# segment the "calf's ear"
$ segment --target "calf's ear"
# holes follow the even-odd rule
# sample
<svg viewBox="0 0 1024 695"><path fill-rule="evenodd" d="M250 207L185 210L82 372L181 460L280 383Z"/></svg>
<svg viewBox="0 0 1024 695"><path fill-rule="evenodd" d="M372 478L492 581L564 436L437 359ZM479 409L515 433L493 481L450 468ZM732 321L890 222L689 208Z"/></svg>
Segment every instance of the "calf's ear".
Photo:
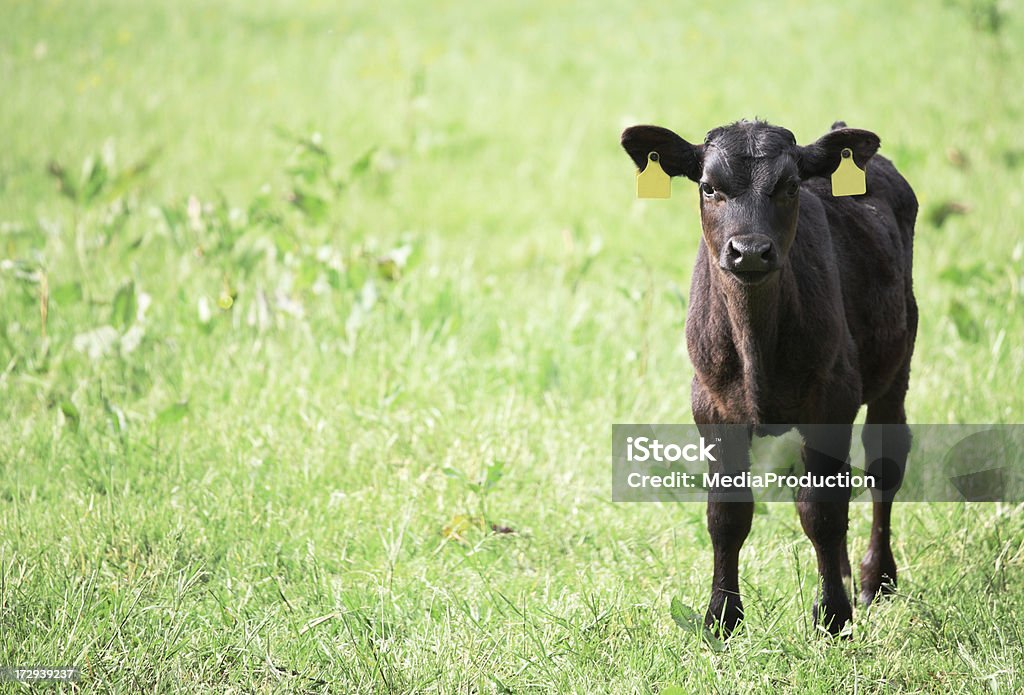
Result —
<svg viewBox="0 0 1024 695"><path fill-rule="evenodd" d="M699 181L701 176L703 146L694 146L669 129L648 125L641 125L628 128L622 133L621 140L622 146L640 170L646 169L649 152L658 152L662 169L670 176L684 176L694 181Z"/></svg>
<svg viewBox="0 0 1024 695"><path fill-rule="evenodd" d="M864 170L868 162L877 151L880 145L880 138L871 131L843 127L832 130L810 145L798 148L799 154L799 170L802 179L830 176L839 166L842 151L847 148L852 151L854 162L860 169Z"/></svg>

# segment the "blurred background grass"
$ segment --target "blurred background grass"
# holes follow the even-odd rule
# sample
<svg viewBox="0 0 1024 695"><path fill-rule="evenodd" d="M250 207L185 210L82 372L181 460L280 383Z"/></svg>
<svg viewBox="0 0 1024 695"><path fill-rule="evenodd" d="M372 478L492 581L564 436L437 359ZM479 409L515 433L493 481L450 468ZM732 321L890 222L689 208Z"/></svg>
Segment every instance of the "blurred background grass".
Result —
<svg viewBox="0 0 1024 695"><path fill-rule="evenodd" d="M798 689L802 672L822 689L886 683L913 690L962 681L1014 689L1022 642L1011 617L1020 607L1021 514L1012 506L905 505L896 520L906 599L863 626L855 644L834 649L807 639L813 556L788 506L762 514L744 556L753 624L724 657L687 641L667 616L669 596L701 607L710 560L700 508L610 505L607 432L615 421L687 422L690 369L681 332L699 229L695 191L680 181L670 202L635 202L631 166L617 144L621 128L640 121L662 124L697 142L713 126L754 115L792 129L801 143L816 139L836 119L874 130L921 200L914 273L922 318L907 411L914 422L1015 422L1024 410L1024 310L1022 23L1014 6L987 2L655 6L627 3L430 4L9 2L0 29L0 473L1 663L89 663L95 681L115 687L304 688L656 690L676 682L697 689L728 682ZM850 536L854 555L865 549L867 510L858 509ZM478 494L450 468L475 481L497 466L502 474L491 490Z"/></svg>

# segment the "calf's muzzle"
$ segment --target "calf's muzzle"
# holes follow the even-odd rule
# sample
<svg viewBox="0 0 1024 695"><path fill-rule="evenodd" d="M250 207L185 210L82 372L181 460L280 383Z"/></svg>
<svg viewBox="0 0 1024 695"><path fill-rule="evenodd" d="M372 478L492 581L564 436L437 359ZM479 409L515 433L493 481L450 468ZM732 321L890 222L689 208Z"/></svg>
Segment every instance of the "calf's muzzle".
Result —
<svg viewBox="0 0 1024 695"><path fill-rule="evenodd" d="M720 267L732 273L742 280L760 280L770 272L778 268L779 262L776 246L768 236L761 234L746 234L730 237L722 249L720 260Z"/></svg>

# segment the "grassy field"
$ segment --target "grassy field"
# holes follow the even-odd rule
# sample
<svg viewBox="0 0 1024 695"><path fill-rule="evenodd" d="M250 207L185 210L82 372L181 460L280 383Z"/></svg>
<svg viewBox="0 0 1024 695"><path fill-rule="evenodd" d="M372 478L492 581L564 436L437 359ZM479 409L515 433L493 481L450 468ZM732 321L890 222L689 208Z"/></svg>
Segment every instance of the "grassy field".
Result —
<svg viewBox="0 0 1024 695"><path fill-rule="evenodd" d="M695 190L679 181L672 201L634 201L632 167L617 142L623 126L660 122L695 141L714 125L759 115L812 142L837 119L876 131L921 200L914 272L922 319L907 410L915 423L1014 422L1024 418L1024 15L1010 5L975 2L702 5L670 12L640 3L452 3L121 2L1 1L0 52L0 666L78 665L87 692L503 692L1018 692L1024 689L1024 506L905 503L895 513L900 594L856 616L854 639L837 644L816 636L810 622L815 560L790 504L766 506L741 557L748 620L726 650L675 624L670 604L704 610L712 562L701 505L612 504L609 441L612 422L688 422L690 368L681 331L699 228ZM870 509L854 506L850 550L859 559L866 546Z"/></svg>

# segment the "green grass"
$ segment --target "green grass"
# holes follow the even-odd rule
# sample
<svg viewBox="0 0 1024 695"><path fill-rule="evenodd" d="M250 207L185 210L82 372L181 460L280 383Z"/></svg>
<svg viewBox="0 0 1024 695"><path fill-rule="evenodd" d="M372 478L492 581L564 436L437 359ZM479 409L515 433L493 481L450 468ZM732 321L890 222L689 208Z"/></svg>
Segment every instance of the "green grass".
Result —
<svg viewBox="0 0 1024 695"><path fill-rule="evenodd" d="M786 126L809 143L838 118L875 131L920 198L915 277L922 319L907 409L913 422L1015 422L1024 414L1024 94L1024 15L1005 5L993 16L982 2L817 7L802 2L665 10L626 1L589 9L561 3L389 3L371 10L319 2L131 3L7 2L0 36L0 665L77 665L88 691L582 692L843 691L1017 692L1024 689L1024 514L1020 505L905 504L895 514L900 594L869 612L858 611L851 642L818 639L810 625L814 556L790 505L768 505L741 556L748 621L722 653L672 622L671 599L703 611L712 557L700 505L611 504L609 435L612 422L686 422L691 376L681 330L699 229L695 192L680 182L671 202L634 202L632 168L616 142L623 125L655 121L698 141L711 126L756 115ZM864 553L870 509L856 505L851 526L851 554ZM85 163L91 184L58 192L50 161L76 186ZM469 483L498 464L490 490L475 492Z"/></svg>

